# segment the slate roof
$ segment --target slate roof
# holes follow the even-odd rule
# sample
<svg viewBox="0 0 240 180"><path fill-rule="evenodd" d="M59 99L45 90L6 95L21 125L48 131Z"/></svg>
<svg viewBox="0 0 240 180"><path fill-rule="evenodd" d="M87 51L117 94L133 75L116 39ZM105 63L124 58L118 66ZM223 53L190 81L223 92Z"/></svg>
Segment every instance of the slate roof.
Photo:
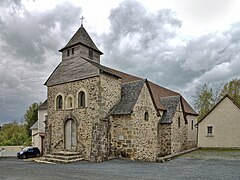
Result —
<svg viewBox="0 0 240 180"><path fill-rule="evenodd" d="M165 111L164 112L162 117L160 121L162 122L160 123L172 123L172 120L176 112L177 108L177 106L180 102L180 97L179 95L177 96L164 97L160 99L161 103L165 106L167 110Z"/></svg>
<svg viewBox="0 0 240 180"><path fill-rule="evenodd" d="M166 109L162 104L160 100L162 97L175 96L181 96L182 98L183 105L186 113L192 115L198 115L195 111L181 95L181 94L178 93L163 87L156 84L150 81L147 81L149 86L150 92L157 108L158 109L162 110L166 110ZM116 74L117 76L121 77L121 82L124 83L130 82L138 80L143 80L142 78L125 73L114 69L108 68L108 71L112 73L112 74Z"/></svg>
<svg viewBox="0 0 240 180"><path fill-rule="evenodd" d="M88 47L89 47L94 50L100 52L98 53L103 54L97 47L83 26L81 26L69 41L65 47L59 50L61 53L63 50L78 44L82 44Z"/></svg>
<svg viewBox="0 0 240 180"><path fill-rule="evenodd" d="M38 110L47 110L47 100L46 100L39 106Z"/></svg>
<svg viewBox="0 0 240 180"><path fill-rule="evenodd" d="M36 121L33 126L30 127L31 130L36 129L38 129L38 121Z"/></svg>
<svg viewBox="0 0 240 180"><path fill-rule="evenodd" d="M131 114L135 104L136 104L138 98L142 88L145 82L145 80L140 80L136 81L127 83L123 83L121 86L121 99L120 101L111 113L111 115L116 115Z"/></svg>

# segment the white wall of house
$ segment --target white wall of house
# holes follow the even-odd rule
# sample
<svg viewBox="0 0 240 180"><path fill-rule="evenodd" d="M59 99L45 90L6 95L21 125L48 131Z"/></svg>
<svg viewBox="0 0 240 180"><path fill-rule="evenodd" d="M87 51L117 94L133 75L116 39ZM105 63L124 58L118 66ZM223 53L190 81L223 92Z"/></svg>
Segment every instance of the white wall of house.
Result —
<svg viewBox="0 0 240 180"><path fill-rule="evenodd" d="M197 122L197 116L191 115L187 115L187 118L186 116L188 123L188 141L191 142L197 142L197 128L195 126Z"/></svg>
<svg viewBox="0 0 240 180"><path fill-rule="evenodd" d="M45 125L44 121L46 120L47 114L47 110L38 110L38 132L45 132Z"/></svg>
<svg viewBox="0 0 240 180"><path fill-rule="evenodd" d="M220 102L210 114L201 121L198 126L199 131L198 132L198 146L201 147L227 147L231 148L236 147L240 147L240 109L227 97ZM212 133L209 132L211 132L211 128L210 127L212 127ZM209 126L209 130L208 129Z"/></svg>
<svg viewBox="0 0 240 180"><path fill-rule="evenodd" d="M39 138L40 138L38 134L38 129L32 129L32 146L38 147L39 145Z"/></svg>

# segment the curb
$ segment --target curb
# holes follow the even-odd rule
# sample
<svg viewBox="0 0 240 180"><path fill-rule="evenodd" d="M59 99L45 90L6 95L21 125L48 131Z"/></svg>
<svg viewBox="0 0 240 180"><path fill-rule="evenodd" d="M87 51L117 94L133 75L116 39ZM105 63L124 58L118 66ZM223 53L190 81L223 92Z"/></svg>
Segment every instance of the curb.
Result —
<svg viewBox="0 0 240 180"><path fill-rule="evenodd" d="M162 157L158 157L156 158L156 162L161 163L165 163L163 162L169 161L174 158L181 155L189 153L196 150L201 149L198 147L195 148L187 150L174 154L169 155Z"/></svg>

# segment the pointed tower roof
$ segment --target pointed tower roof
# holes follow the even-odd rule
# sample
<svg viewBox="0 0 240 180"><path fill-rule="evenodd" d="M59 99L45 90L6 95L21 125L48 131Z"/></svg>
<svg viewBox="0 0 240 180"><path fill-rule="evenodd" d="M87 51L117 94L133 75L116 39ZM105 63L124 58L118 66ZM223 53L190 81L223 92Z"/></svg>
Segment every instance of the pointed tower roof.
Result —
<svg viewBox="0 0 240 180"><path fill-rule="evenodd" d="M103 54L96 46L94 42L93 42L91 38L83 26L82 24L81 26L73 36L70 40L65 47L59 50L61 52L65 49L73 46L78 44L82 44L100 53L101 54Z"/></svg>

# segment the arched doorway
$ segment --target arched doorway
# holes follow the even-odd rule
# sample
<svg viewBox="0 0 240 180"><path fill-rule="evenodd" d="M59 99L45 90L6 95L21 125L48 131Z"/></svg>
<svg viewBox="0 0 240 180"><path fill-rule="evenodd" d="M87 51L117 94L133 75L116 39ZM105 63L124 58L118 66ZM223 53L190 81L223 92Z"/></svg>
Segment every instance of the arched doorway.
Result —
<svg viewBox="0 0 240 180"><path fill-rule="evenodd" d="M65 122L64 133L64 145L65 149L70 150L76 150L76 124L74 120L73 119L69 119Z"/></svg>

